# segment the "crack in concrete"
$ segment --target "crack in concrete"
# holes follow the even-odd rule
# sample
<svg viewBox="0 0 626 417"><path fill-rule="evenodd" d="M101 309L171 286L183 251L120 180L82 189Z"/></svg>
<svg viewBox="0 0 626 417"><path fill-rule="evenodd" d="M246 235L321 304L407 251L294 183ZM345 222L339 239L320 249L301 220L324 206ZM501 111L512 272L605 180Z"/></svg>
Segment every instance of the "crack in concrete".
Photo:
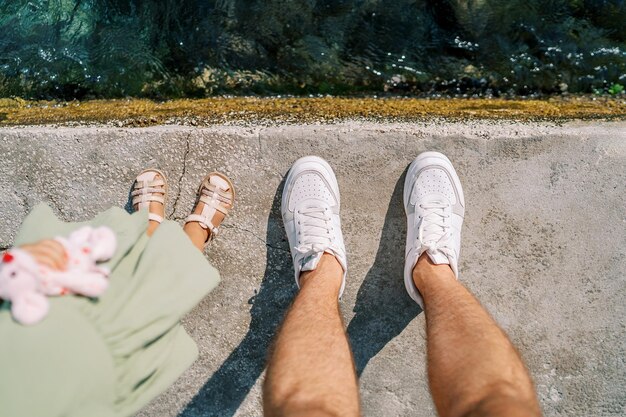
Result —
<svg viewBox="0 0 626 417"><path fill-rule="evenodd" d="M256 239L263 243L266 247L286 253L290 254L290 250L280 247L276 246L268 242L264 239L259 236L254 232L248 229L243 228L235 225L230 225L226 224L219 227L228 229L232 229L240 231L248 234L252 236Z"/></svg>
<svg viewBox="0 0 626 417"><path fill-rule="evenodd" d="M178 180L178 192L174 201L172 210L169 215L170 218L175 214L177 209L177 205L181 195L182 185L182 181L185 175L187 170L187 166L188 158L190 151L190 138L193 132L194 131L190 131L186 138L186 148L185 152L183 156L183 165L182 172Z"/></svg>

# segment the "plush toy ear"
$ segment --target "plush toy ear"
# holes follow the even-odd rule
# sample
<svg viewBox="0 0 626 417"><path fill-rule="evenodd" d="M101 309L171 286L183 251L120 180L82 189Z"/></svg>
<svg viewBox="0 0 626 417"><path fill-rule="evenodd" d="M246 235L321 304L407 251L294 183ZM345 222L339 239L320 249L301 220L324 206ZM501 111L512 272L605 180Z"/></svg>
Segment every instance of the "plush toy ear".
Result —
<svg viewBox="0 0 626 417"><path fill-rule="evenodd" d="M104 261L110 259L114 254L117 247L117 240L113 231L109 228L104 226L93 229L90 240L91 245L92 259L99 261Z"/></svg>
<svg viewBox="0 0 626 417"><path fill-rule="evenodd" d="M38 293L31 292L22 295L12 300L11 312L15 320L20 323L26 325L32 325L42 320L47 314L49 310L49 302L46 297Z"/></svg>
<svg viewBox="0 0 626 417"><path fill-rule="evenodd" d="M91 238L94 229L90 226L83 226L70 234L67 239L71 244L78 246L88 244Z"/></svg>
<svg viewBox="0 0 626 417"><path fill-rule="evenodd" d="M35 259L28 253L20 249L11 249L10 254L12 258L11 262L18 264L19 268L24 270L29 273L37 276L39 272L39 267Z"/></svg>

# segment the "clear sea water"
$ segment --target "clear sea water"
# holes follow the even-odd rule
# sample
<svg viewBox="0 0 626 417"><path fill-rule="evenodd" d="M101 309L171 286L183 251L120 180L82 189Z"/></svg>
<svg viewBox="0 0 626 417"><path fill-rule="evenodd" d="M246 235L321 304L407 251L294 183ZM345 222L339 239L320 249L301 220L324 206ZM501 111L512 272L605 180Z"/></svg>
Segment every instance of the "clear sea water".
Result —
<svg viewBox="0 0 626 417"><path fill-rule="evenodd" d="M221 94L298 95L323 94L348 95L356 94L438 96L534 96L576 93L619 94L626 81L626 0L611 0L225 0L0 0L0 96L71 99L136 96L156 98L209 96Z"/></svg>

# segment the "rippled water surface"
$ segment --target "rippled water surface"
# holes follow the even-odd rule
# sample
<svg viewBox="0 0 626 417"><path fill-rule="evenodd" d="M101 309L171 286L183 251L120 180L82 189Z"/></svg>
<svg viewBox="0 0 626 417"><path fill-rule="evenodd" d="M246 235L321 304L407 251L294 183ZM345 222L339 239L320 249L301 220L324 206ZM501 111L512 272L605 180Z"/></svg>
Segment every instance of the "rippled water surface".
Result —
<svg viewBox="0 0 626 417"><path fill-rule="evenodd" d="M33 98L76 98L142 96L159 98L208 96L218 94L352 94L481 95L534 95L579 92L620 95L626 82L626 0L445 0L439 1L417 0L344 0L0 0L0 95Z"/></svg>

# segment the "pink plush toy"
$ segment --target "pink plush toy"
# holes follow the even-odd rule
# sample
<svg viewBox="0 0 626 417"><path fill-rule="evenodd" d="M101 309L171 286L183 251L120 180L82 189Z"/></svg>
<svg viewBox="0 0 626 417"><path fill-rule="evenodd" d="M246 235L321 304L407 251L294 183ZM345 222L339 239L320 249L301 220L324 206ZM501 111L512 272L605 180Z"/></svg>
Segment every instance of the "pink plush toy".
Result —
<svg viewBox="0 0 626 417"><path fill-rule="evenodd" d="M47 314L49 307L49 303L47 299L39 290L38 269L39 267L32 257L24 251L18 249L14 249L9 252L5 253L0 264L0 298L4 300L11 301L11 311L15 320L23 324L33 324L41 320Z"/></svg>
<svg viewBox="0 0 626 417"><path fill-rule="evenodd" d="M15 320L26 325L37 323L46 316L50 305L46 297L67 294L77 294L92 297L99 297L107 288L109 271L95 263L111 259L117 246L115 234L107 227L94 228L87 226L75 231L67 238L56 238L65 248L68 258L67 268L63 271L54 270L39 264L25 251L18 249L12 249L5 254L0 265L0 298L12 302L11 311Z"/></svg>

